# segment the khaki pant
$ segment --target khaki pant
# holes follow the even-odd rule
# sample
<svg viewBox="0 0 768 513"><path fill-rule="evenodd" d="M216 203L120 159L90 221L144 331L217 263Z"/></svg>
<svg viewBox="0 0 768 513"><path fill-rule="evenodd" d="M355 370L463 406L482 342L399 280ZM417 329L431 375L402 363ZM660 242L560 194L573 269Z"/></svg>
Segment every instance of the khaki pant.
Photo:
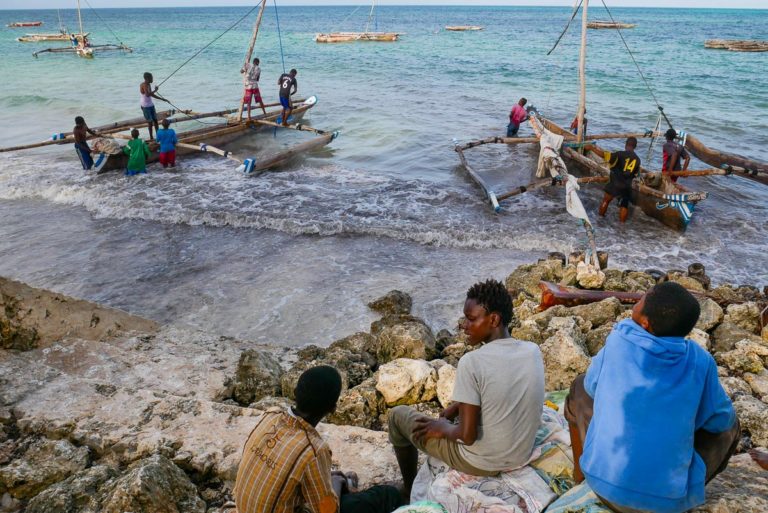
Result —
<svg viewBox="0 0 768 513"><path fill-rule="evenodd" d="M740 437L740 425L737 418L735 425L729 430L722 433L713 434L703 430L699 430L694 433L694 448L706 465L706 479L707 483L725 469L730 458L735 451ZM565 403L564 414L570 425L572 434L575 429L578 433L579 441L572 440L572 446L580 448L579 453L583 447L590 421L593 415L593 400L586 391L584 387L584 374L580 374L573 382ZM601 498L601 502L614 511L620 513L645 513L644 511L613 504Z"/></svg>
<svg viewBox="0 0 768 513"><path fill-rule="evenodd" d="M412 433L416 419L424 417L429 418L407 406L397 406L388 412L389 436L390 441L394 447L406 447L410 445L415 447L419 450L442 461L452 468L464 473L476 476L497 476L501 471L491 471L478 469L465 460L459 450L459 444L445 438L437 439L429 439L426 443L414 440Z"/></svg>

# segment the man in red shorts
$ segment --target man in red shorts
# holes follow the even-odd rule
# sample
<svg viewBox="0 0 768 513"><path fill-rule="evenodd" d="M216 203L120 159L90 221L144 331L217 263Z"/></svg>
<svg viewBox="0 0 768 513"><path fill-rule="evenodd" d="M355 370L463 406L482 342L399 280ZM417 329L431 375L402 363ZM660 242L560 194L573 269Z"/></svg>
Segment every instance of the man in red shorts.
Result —
<svg viewBox="0 0 768 513"><path fill-rule="evenodd" d="M245 84L245 91L243 101L247 106L247 115L249 122L251 119L251 106L252 98L255 103L260 105L265 116L267 113L262 99L260 93L258 81L259 81L261 72L259 64L260 62L259 58L254 58L252 64L247 64L245 68L241 69L240 72L245 74L244 80Z"/></svg>

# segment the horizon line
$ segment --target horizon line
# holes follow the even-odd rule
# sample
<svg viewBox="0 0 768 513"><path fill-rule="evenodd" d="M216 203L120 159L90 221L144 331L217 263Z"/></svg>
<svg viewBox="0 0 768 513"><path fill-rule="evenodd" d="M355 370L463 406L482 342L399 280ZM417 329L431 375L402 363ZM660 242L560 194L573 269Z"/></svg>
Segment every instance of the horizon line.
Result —
<svg viewBox="0 0 768 513"><path fill-rule="evenodd" d="M522 7L555 8L573 7L569 2L558 5L512 4L507 5L491 4L468 4L448 3L444 4L425 3L421 4L391 4L379 5L380 8L385 7ZM760 7L697 6L669 6L665 5L653 6L632 5L630 6L617 6L612 9L673 9L696 10L764 10L768 12L768 8ZM248 4L237 4L233 5L177 5L155 6L140 6L90 7L94 10L123 9L170 9L187 8L191 9L206 8L229 8L248 7ZM293 4L283 5L282 8L321 7L353 7L359 4L347 3L329 3L315 4ZM58 7L7 8L0 7L0 11L26 11L49 10L76 10L75 7L62 8ZM361 0L360 5L367 5Z"/></svg>

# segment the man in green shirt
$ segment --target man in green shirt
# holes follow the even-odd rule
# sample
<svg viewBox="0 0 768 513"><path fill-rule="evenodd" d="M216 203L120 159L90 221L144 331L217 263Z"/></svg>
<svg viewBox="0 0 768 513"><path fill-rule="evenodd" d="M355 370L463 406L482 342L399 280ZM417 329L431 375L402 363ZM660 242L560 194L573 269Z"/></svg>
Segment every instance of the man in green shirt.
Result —
<svg viewBox="0 0 768 513"><path fill-rule="evenodd" d="M146 160L151 154L146 142L139 138L139 132L136 128L131 131L132 138L123 149L124 154L130 155L125 175L132 176L141 173L146 173Z"/></svg>

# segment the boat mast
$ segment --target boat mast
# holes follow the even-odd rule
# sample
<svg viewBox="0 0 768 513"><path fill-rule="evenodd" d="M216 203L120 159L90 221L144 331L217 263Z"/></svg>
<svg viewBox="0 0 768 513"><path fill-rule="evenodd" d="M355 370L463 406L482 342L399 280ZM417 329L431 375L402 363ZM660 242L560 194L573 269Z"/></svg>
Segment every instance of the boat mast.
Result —
<svg viewBox="0 0 768 513"><path fill-rule="evenodd" d="M81 37L82 37L84 33L83 28L81 13L80 8L80 0L77 0L77 7L79 23L80 33Z"/></svg>
<svg viewBox="0 0 768 513"><path fill-rule="evenodd" d="M246 69L251 60L252 55L255 45L266 4L267 0L261 0L261 6L254 27L252 35L243 65L243 69ZM243 102L241 100L238 112L238 122L242 120L242 116L244 108Z"/></svg>
<svg viewBox="0 0 768 513"><path fill-rule="evenodd" d="M370 24L373 17L375 6L375 0L372 0L372 5L366 25L365 29L365 33L368 33L369 31Z"/></svg>
<svg viewBox="0 0 768 513"><path fill-rule="evenodd" d="M578 112L577 142L582 143L584 139L584 121L586 97L586 79L585 72L586 56L587 34L587 17L589 0L583 0L582 13L582 22L581 43L579 63L580 94Z"/></svg>

